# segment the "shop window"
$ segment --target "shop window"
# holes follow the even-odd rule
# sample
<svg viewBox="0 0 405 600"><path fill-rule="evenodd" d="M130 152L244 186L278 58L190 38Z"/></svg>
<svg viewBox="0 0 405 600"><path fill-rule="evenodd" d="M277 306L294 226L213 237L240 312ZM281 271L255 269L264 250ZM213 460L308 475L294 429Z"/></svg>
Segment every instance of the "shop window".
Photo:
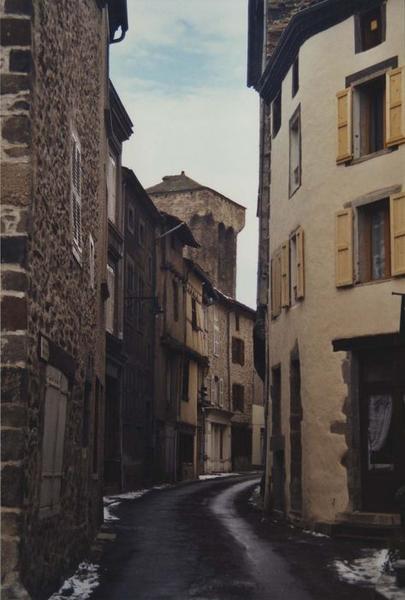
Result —
<svg viewBox="0 0 405 600"><path fill-rule="evenodd" d="M244 412L244 386L237 384L234 383L232 386L232 392L233 410L237 412Z"/></svg>
<svg viewBox="0 0 405 600"><path fill-rule="evenodd" d="M282 112L282 101L281 88L272 104L272 120L273 118L272 134L273 138L276 136L281 126Z"/></svg>

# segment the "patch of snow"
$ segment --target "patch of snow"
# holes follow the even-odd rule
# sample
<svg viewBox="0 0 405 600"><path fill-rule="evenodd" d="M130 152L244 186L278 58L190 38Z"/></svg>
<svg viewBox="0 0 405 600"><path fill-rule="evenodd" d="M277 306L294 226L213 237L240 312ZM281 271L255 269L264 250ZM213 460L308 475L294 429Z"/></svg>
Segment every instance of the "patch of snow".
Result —
<svg viewBox="0 0 405 600"><path fill-rule="evenodd" d="M368 549L363 551L364 557L351 561L343 560L345 561L337 560L333 561L333 566L341 579L353 584L371 585L375 586L383 573L388 560L389 554L388 549L376 550L372 550Z"/></svg>
<svg viewBox="0 0 405 600"><path fill-rule="evenodd" d="M303 530L303 533L310 535L314 537L323 538L329 538L329 536L325 534L311 530Z"/></svg>
<svg viewBox="0 0 405 600"><path fill-rule="evenodd" d="M229 472L225 472L227 473L216 473L204 475L199 475L199 480L207 480L226 477L232 476L239 475L239 473Z"/></svg>
<svg viewBox="0 0 405 600"><path fill-rule="evenodd" d="M115 495L106 496L103 498L104 508L104 522L110 522L119 520L119 518L111 512L111 509L120 505L122 501L129 500L133 500L138 499L142 497L146 494L153 490L162 490L167 488L172 487L171 484L162 484L149 488L141 489L123 493Z"/></svg>
<svg viewBox="0 0 405 600"><path fill-rule="evenodd" d="M67 598L71 600L87 600L91 595L94 590L99 584L99 566L95 564L87 562L82 562L79 565L74 575L65 581L61 588L50 597L49 600L63 600Z"/></svg>

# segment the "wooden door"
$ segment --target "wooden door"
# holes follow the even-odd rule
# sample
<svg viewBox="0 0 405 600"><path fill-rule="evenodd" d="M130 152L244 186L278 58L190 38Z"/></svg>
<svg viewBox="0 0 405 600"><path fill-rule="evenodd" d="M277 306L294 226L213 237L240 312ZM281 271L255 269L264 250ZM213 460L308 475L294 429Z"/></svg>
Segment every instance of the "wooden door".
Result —
<svg viewBox="0 0 405 600"><path fill-rule="evenodd" d="M404 350L394 350L390 351L384 350L365 353L360 358L360 413L362 480L362 502L364 511L379 512L399 512L398 507L395 502L395 494L399 487L405 484L405 379L404 375L405 355Z"/></svg>

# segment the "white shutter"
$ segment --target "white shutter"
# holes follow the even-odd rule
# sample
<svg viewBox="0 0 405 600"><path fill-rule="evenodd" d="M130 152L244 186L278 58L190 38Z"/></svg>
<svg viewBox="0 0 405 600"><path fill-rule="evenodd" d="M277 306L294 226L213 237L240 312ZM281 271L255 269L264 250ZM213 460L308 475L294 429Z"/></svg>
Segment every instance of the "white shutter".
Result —
<svg viewBox="0 0 405 600"><path fill-rule="evenodd" d="M81 173L82 169L81 164L81 152L79 143L76 137L72 135L72 147L71 170L71 214L72 236L73 246L75 250L81 253L82 249L82 224L81 201Z"/></svg>
<svg viewBox="0 0 405 600"><path fill-rule="evenodd" d="M222 378L220 378L219 381L219 402L220 406L223 406L224 394L224 382Z"/></svg>

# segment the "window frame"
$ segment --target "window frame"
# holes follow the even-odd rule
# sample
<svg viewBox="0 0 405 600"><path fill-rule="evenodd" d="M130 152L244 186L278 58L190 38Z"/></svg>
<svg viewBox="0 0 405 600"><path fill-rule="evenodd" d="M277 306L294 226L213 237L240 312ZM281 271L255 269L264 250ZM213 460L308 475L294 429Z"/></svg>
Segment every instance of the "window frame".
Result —
<svg viewBox="0 0 405 600"><path fill-rule="evenodd" d="M234 382L232 385L232 406L233 412L239 412L243 414L245 411L245 386L239 383ZM238 405L236 407L236 399ZM239 392L236 394L236 390Z"/></svg>
<svg viewBox="0 0 405 600"><path fill-rule="evenodd" d="M373 49L380 45L386 41L386 2L379 3L381 4L376 3L372 6L358 13L354 17L354 30L355 52L357 54ZM374 11L379 11L380 15L381 33L379 42L369 46L365 47L363 36L363 21L366 16Z"/></svg>
<svg viewBox="0 0 405 600"><path fill-rule="evenodd" d="M301 105L299 104L295 110L289 121L289 198L292 198L302 185L302 140L301 117ZM298 169L299 176L295 186L292 185L292 179L293 175L292 170L292 130L297 126L298 134L297 132L298 143L297 141L298 164L294 170L295 171Z"/></svg>
<svg viewBox="0 0 405 600"><path fill-rule="evenodd" d="M356 251L356 284L376 283L388 280L392 278L391 267L391 232L390 197L384 197L360 205L356 207L355 216L355 238L357 246ZM372 247L372 231L371 216L381 208L385 209L384 228L384 248L385 252L384 277L372 278L372 264L373 260Z"/></svg>
<svg viewBox="0 0 405 600"><path fill-rule="evenodd" d="M245 363L245 344L243 339L238 337L232 336L231 345L232 364L238 364L243 367Z"/></svg>

